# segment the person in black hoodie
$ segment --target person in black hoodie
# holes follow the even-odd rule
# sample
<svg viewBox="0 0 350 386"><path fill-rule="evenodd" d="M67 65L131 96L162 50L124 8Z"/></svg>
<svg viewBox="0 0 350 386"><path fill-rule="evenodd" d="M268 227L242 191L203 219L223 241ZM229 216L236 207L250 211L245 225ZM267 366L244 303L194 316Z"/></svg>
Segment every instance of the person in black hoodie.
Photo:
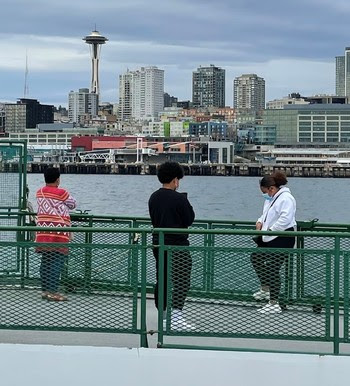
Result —
<svg viewBox="0 0 350 386"><path fill-rule="evenodd" d="M195 216L193 209L187 198L187 195L176 191L179 187L179 181L184 175L182 167L176 162L165 162L158 167L157 175L162 187L156 191L151 195L148 203L151 220L154 228L187 228L193 223ZM182 312L187 294L190 287L190 280L192 265L192 260L188 251L174 250L171 255L172 261L172 268L171 275L173 291L172 292L172 303L171 324L172 328L191 328L191 326L186 322ZM164 253L164 272L162 273L164 277L164 292L163 296L164 302L161 307L158 303L159 261L159 251L158 247L154 247L153 252L156 262L156 271L155 302L156 308L163 307L164 312L166 308L167 292L167 267L168 259L167 252ZM188 233L180 234L166 234L164 239L165 245L185 246L189 246ZM153 234L153 245L156 246L160 243L158 234Z"/></svg>

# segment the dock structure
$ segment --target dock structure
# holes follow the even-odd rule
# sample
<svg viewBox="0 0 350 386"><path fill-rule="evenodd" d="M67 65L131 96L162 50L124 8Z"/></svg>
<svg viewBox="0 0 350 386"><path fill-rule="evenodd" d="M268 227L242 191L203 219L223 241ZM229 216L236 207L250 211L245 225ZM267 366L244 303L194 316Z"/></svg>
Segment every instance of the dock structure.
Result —
<svg viewBox="0 0 350 386"><path fill-rule="evenodd" d="M332 178L346 178L350 177L350 166L344 165L284 165L280 164L276 165L264 165L253 163L213 164L182 164L186 175L199 176L262 176L273 173L276 170L284 171L288 177L309 177ZM80 163L72 162L66 163L52 162L48 163L44 162L28 162L27 167L27 173L42 173L49 166L59 167L61 174L109 174L132 175L156 175L157 168L158 164L134 163ZM12 172L17 173L20 168L19 164L15 162L5 163L0 163L0 172Z"/></svg>

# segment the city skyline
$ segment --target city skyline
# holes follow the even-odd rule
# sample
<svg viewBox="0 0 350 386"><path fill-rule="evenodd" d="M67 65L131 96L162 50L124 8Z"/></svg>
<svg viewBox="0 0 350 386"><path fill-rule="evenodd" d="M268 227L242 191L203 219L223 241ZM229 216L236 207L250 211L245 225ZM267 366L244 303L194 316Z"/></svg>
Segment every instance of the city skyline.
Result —
<svg viewBox="0 0 350 386"><path fill-rule="evenodd" d="M106 0L100 4L90 1L69 2L65 0L48 5L46 1L35 0L30 3L20 0L2 0L2 14L6 15L0 27L0 48L3 56L0 65L0 102L13 102L23 97L26 57L28 52L28 97L38 99L41 103L67 106L69 91L89 87L91 78L91 60L88 47L81 39L95 28L110 39L101 56L100 69L101 101L116 103L118 99L119 75L142 66L156 66L165 71L165 91L181 100L192 99L192 72L200 66L207 66L212 63L226 70L226 106L232 106L232 86L234 78L246 73L254 73L266 80L266 101L279 98L294 92L306 95L335 93L335 57L342 54L350 43L347 39L347 20L350 13L350 5L344 1L306 0L280 6L280 2L273 0L263 3L258 2L221 0L214 2L194 0L186 1L165 1L155 0L150 3L140 0L132 0L126 4L117 4L111 0Z"/></svg>

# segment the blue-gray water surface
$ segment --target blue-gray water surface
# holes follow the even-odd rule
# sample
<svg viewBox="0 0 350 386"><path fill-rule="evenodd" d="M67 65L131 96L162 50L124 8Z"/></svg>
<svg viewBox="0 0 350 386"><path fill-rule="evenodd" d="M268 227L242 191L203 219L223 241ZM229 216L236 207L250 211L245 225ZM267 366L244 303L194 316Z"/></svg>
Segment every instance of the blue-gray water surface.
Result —
<svg viewBox="0 0 350 386"><path fill-rule="evenodd" d="M92 211L89 213L104 215L139 216L148 216L148 199L152 192L160 187L156 176L112 175L71 175L61 175L61 187L66 188L78 201L78 209ZM179 191L188 192L188 197L195 211L197 219L207 219L240 220L255 221L260 215L263 204L263 200L259 187L259 177L236 177L186 176L181 180ZM317 218L322 222L341 223L350 223L349 179L289 178L288 185L297 201L297 220L306 220ZM45 182L42 174L28 174L27 178L30 191L30 199L36 208L35 193Z"/></svg>

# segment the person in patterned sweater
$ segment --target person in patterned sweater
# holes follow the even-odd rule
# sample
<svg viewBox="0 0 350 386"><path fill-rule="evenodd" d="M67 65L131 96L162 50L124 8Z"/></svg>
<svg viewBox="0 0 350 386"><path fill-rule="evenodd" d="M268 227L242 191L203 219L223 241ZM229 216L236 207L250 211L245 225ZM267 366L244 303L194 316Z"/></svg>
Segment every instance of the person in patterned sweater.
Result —
<svg viewBox="0 0 350 386"><path fill-rule="evenodd" d="M60 180L60 172L58 168L50 167L45 170L44 175L46 185L39 189L36 194L38 208L37 213L37 226L44 227L50 227L51 231L36 231L36 243L58 243L67 244L70 240L70 232L65 232L64 229L57 229L71 226L69 210L76 208L76 200L65 189L59 188ZM36 251L41 254L41 260L40 273L42 292L42 298L51 301L64 301L68 298L58 293L59 282L65 259L68 254L68 246L59 247L55 246L43 245L37 246Z"/></svg>

